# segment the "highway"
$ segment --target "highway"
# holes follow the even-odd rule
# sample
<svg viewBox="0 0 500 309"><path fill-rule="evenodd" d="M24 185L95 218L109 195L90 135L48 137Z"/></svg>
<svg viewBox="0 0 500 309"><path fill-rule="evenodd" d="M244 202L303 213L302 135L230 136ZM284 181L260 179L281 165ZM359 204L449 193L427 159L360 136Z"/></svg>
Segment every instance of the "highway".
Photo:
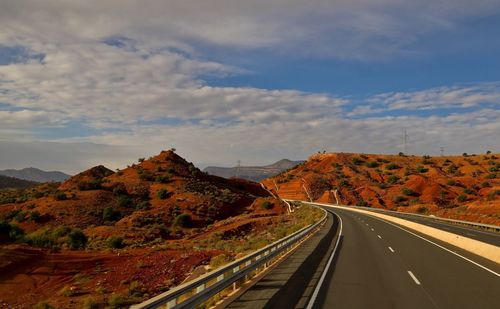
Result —
<svg viewBox="0 0 500 309"><path fill-rule="evenodd" d="M431 238L405 229L388 222L363 214L343 209L325 207L332 215L328 219L333 220L333 213L337 214L341 219L342 231L341 240L330 266L326 267L338 237L332 237L331 232L323 231L312 239L307 252L300 248L280 265L268 273L263 279L243 293L231 304L229 308L500 308L500 265ZM338 231L338 224L330 224L323 228ZM290 274L292 270L301 274L300 276ZM272 280L280 276L280 281ZM284 269L288 275L284 277Z"/></svg>
<svg viewBox="0 0 500 309"><path fill-rule="evenodd" d="M426 218L402 214L400 213L393 213L381 212L381 213L399 217L404 219L422 224L443 230L454 233L459 235L477 240L488 243L493 245L500 246L500 236L498 233L486 231L459 225L451 223L444 221L433 220L432 217ZM376 208L372 210L377 211Z"/></svg>

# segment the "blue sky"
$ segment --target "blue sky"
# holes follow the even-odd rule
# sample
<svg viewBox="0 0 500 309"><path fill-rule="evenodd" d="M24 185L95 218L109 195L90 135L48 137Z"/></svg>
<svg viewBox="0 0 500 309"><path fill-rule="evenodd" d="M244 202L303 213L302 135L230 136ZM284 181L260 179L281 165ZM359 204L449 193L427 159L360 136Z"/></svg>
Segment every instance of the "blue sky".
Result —
<svg viewBox="0 0 500 309"><path fill-rule="evenodd" d="M201 166L212 164L231 166L239 160L248 165L270 163L282 158L303 159L317 151L396 153L402 150L401 131L405 128L410 136L410 153L438 155L441 146L448 154L479 153L488 150L499 151L500 117L500 1L447 1L341 0L337 1L257 0L251 3L217 0L208 3L196 1L96 1L77 3L63 1L5 0L0 5L0 147L8 155L0 157L0 168L35 166L47 169L58 169L72 173L102 162L112 168L124 166L137 159L174 146L183 156Z"/></svg>

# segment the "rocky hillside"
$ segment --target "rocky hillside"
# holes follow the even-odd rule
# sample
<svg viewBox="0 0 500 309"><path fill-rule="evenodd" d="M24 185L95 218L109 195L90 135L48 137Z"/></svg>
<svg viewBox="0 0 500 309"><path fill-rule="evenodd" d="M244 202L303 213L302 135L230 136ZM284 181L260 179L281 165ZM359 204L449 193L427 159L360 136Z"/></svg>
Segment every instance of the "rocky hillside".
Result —
<svg viewBox="0 0 500 309"><path fill-rule="evenodd" d="M435 157L422 156L388 155L333 153L313 155L303 164L291 170L264 181L267 187L272 188L283 198L306 200L311 199L317 201L350 205L358 205L403 211L424 213L487 223L500 224L500 161L497 154Z"/></svg>
<svg viewBox="0 0 500 309"><path fill-rule="evenodd" d="M302 163L304 161L292 161L287 159L283 159L272 164L264 166L250 166L230 167L230 168L210 166L204 169L206 173L226 178L230 178L235 177L249 180L258 182L262 180L276 175L284 171L292 168Z"/></svg>
<svg viewBox="0 0 500 309"><path fill-rule="evenodd" d="M102 166L97 166L72 177L62 184L48 183L20 191L10 191L0 198L0 298L2 305L16 307L30 307L39 302L46 302L57 308L85 307L85 302L95 302L101 307L131 304L166 290L180 283L198 267L204 268L218 256L217 265L273 240L272 228L280 229L276 234L283 233L286 223L292 217L287 215L286 205L274 198L258 184L240 179L226 179L205 174L192 164L171 151L165 151L156 156L139 161L122 170L112 171ZM21 296L17 292L21 287L24 291Z"/></svg>
<svg viewBox="0 0 500 309"><path fill-rule="evenodd" d="M12 169L0 170L0 175L2 175L16 178L26 180L37 182L60 182L64 181L71 176L58 171L45 171L35 168L29 167L31 168L26 168L18 170Z"/></svg>

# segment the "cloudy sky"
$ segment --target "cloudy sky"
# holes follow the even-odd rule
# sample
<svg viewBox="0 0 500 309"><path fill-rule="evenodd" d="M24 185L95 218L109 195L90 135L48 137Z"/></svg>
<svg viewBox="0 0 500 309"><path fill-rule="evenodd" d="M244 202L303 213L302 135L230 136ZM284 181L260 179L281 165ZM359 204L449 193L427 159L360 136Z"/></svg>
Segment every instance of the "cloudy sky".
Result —
<svg viewBox="0 0 500 309"><path fill-rule="evenodd" d="M89 0L85 1L43 0L1 0L0 5L0 169L32 166L74 173L99 163L117 168L172 147L189 160L202 167L211 164L233 166L239 160L245 165L269 163L282 158L302 159L317 151L385 153L396 153L402 150L402 130L406 129L409 136L409 153L437 155L441 146L447 154L476 153L500 149L500 0L262 0L245 1L223 0L157 0Z"/></svg>

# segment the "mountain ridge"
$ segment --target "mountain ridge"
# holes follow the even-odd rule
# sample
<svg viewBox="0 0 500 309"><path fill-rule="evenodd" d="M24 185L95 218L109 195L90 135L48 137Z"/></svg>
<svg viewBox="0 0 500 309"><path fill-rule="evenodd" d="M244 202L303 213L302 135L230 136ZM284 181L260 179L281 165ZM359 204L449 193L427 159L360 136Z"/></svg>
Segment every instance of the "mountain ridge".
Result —
<svg viewBox="0 0 500 309"><path fill-rule="evenodd" d="M66 180L71 176L65 173L58 171L45 171L37 168L31 167L20 169L10 169L0 170L0 175L31 181L40 182L61 182Z"/></svg>
<svg viewBox="0 0 500 309"><path fill-rule="evenodd" d="M229 178L234 177L241 178L253 181L260 181L266 178L272 177L286 170L294 167L304 162L305 161L294 161L287 159L282 159L278 161L271 164L260 166L248 166L224 167L210 166L206 167L203 171L211 175L215 175L220 177Z"/></svg>

